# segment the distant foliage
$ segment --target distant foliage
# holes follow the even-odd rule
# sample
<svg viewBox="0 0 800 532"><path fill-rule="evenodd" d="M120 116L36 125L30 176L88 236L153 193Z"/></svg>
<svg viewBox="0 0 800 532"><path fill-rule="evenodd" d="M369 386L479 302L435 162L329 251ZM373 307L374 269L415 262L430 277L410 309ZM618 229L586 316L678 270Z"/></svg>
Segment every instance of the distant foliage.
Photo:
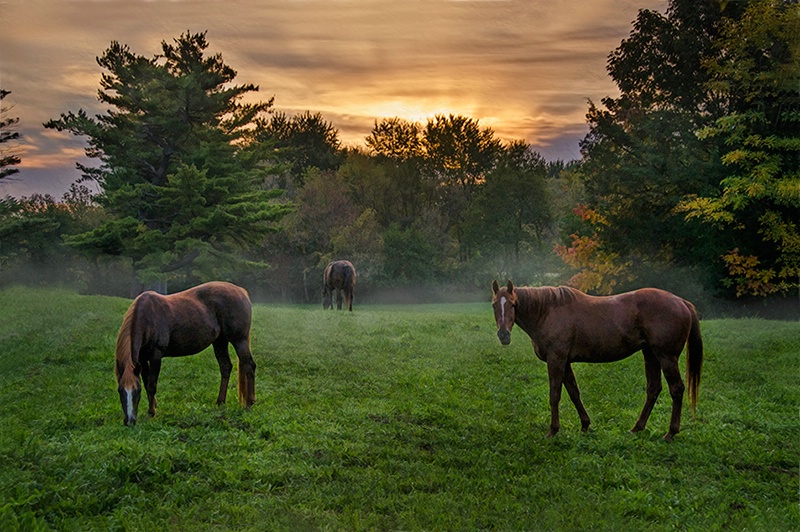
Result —
<svg viewBox="0 0 800 532"><path fill-rule="evenodd" d="M305 172L312 168L325 171L332 171L338 168L342 160L341 144L338 138L338 131L318 113L313 114L308 111L292 117L280 112L273 113L269 119L260 119L260 127L256 138L272 146L278 151L277 159L285 165L286 173L293 184L302 186ZM283 179L280 185L285 187L288 183Z"/></svg>
<svg viewBox="0 0 800 532"><path fill-rule="evenodd" d="M116 261L82 257L64 242L64 235L77 234L91 229L107 220L107 216L92 200L91 195L86 187L75 185L59 201L48 195L35 194L29 197L15 198L8 196L0 200L0 285L17 284L66 283L91 292L120 293L121 286L111 275L127 271L126 265ZM125 294L130 285L127 279L123 284Z"/></svg>
<svg viewBox="0 0 800 532"><path fill-rule="evenodd" d="M556 245L555 252L565 263L578 272L569 279L569 284L585 292L607 295L614 293L632 281L631 263L623 260L619 254L604 248L602 240L596 232L590 236L583 236L573 233L570 237L570 245ZM575 215L592 227L605 226L608 222L599 213L582 205L577 205L574 210Z"/></svg>
<svg viewBox="0 0 800 532"><path fill-rule="evenodd" d="M311 110L292 116L272 110L273 101L244 104L244 98L258 89L252 85L235 85L236 72L217 55L208 55L205 34L187 33L162 46L162 53L148 59L115 42L97 59L104 70L99 96L109 111L95 117L72 111L45 125L85 137L96 166L80 166L84 179L98 182L102 192L88 201L94 215L53 230L55 211L43 218L37 211L8 205L0 229L7 226L0 261L31 247L12 238L46 239L38 248L79 254L86 263L133 273L138 284L177 288L215 277L238 281L258 295L290 301L318 302L323 266L333 259L351 259L359 272L359 292L362 297L386 288L425 285L484 293L490 279L512 279L519 284L570 283L592 293L611 293L646 285L660 286L692 297L766 296L789 293L800 285L800 25L796 2L753 1L735 2L671 0L665 13L641 10L629 35L609 56L608 73L619 89L619 96L588 103L588 133L581 142L582 161L546 161L524 141L503 141L476 119L459 115L436 115L419 124L396 117L377 120L362 147L342 147L336 127ZM90 277L91 267L80 266L82 280ZM14 223L32 230L15 233Z"/></svg>
<svg viewBox="0 0 800 532"><path fill-rule="evenodd" d="M95 166L79 165L85 180L95 181L102 190L93 200L104 215L86 230L63 232L63 243L91 260L126 259L135 273L135 283L167 290L213 278L234 279L285 299L315 300L323 265L331 260L345 258L355 261L361 284L380 286L408 283L453 281L462 286L484 287L486 277L497 271L513 276L533 253L540 253L553 233L550 205L547 163L523 141L503 143L490 128L481 127L478 121L461 115L436 115L423 125L396 118L382 120L365 139L366 149L342 148L336 128L319 113L305 112L294 116L272 111L273 100L245 105L242 99L258 89L252 85L233 85L237 73L217 55L207 55L206 33L185 33L171 43L162 42L162 54L148 59L115 42L97 59L102 69L100 100L109 107L107 113L90 118L83 110L65 113L44 126L87 138L87 155L100 163Z"/></svg>

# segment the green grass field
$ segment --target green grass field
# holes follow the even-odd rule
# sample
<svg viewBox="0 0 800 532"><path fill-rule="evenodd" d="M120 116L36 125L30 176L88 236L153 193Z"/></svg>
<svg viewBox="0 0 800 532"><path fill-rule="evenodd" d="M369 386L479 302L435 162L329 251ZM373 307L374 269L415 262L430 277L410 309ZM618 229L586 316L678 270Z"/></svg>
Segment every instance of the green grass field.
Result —
<svg viewBox="0 0 800 532"><path fill-rule="evenodd" d="M705 359L697 419L685 407L682 431L671 444L661 441L668 424L670 401L665 389L644 432L629 434L643 403L645 379L641 354L613 364L575 366L576 374L593 425L585 435L565 393L561 404L562 430L554 439L544 439L549 423L546 365L534 357L527 335L515 329L510 347L498 344L489 305L357 306L352 314L311 307L255 306L252 344L257 363L257 404L250 410L239 409L233 392L224 407L214 405L220 376L211 350L192 357L165 360L159 383L159 409L156 418L148 418L144 399L136 428L124 427L112 369L115 336L129 301L54 290L14 288L0 291L0 530L317 530L583 530L798 530L798 466L800 462L800 323L757 320L704 321Z"/></svg>

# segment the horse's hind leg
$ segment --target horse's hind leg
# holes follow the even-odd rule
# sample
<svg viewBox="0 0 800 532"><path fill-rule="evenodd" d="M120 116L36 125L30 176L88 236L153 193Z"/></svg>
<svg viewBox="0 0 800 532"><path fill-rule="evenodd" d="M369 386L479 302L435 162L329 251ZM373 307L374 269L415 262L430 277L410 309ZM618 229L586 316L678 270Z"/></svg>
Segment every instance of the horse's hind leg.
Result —
<svg viewBox="0 0 800 532"><path fill-rule="evenodd" d="M252 406L255 402L255 374L256 364L250 351L249 338L245 338L232 342L236 351L239 360L238 367L238 389L240 405L248 407Z"/></svg>
<svg viewBox="0 0 800 532"><path fill-rule="evenodd" d="M590 419L581 400L580 393L575 376L570 363L567 363L565 370L563 383L566 388L571 400L576 408L580 418L583 432L587 431L590 424Z"/></svg>
<svg viewBox="0 0 800 532"><path fill-rule="evenodd" d="M680 431L680 426L682 407L682 403L685 387L681 377L678 365L678 355L667 357L661 359L661 367L669 387L669 391L672 398L672 414L668 433L663 437L667 441L672 441L675 434Z"/></svg>
<svg viewBox="0 0 800 532"><path fill-rule="evenodd" d="M226 402L227 392L231 371L233 367L228 350L228 342L226 338L220 337L213 343L214 353L219 365L221 378L220 387L217 402L218 405L222 404Z"/></svg>
<svg viewBox="0 0 800 532"><path fill-rule="evenodd" d="M336 292L336 296L337 308L338 310L342 310L343 298L343 290L337 287Z"/></svg>
<svg viewBox="0 0 800 532"><path fill-rule="evenodd" d="M639 417L631 431L634 433L641 431L645 428L650 415L662 389L661 376L661 368L657 358L655 357L651 348L647 347L643 350L645 364L646 382L646 400Z"/></svg>

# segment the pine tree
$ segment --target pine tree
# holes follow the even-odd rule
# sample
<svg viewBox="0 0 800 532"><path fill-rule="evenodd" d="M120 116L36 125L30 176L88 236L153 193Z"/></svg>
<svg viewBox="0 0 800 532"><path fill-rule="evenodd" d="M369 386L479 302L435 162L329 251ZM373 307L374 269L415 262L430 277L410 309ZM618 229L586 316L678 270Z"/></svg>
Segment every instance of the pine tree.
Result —
<svg viewBox="0 0 800 532"><path fill-rule="evenodd" d="M186 33L172 43L162 42L162 53L150 59L133 53L127 46L114 42L96 61L104 69L98 99L110 107L105 114L89 117L85 111L70 112L44 125L88 138L87 156L99 160L101 165L92 167L78 164L84 179L96 181L102 190L96 199L113 218L94 230L68 238L69 244L89 254L120 255L131 259L141 281L163 283L179 269L201 279L218 274L218 264L237 260L237 251L259 242L290 207L274 200L283 192L266 187L272 149L264 142L257 141L258 129L273 101L250 104L240 103L245 94L259 90L255 85L232 85L237 73L224 63L220 54L206 56L208 44L205 33Z"/></svg>

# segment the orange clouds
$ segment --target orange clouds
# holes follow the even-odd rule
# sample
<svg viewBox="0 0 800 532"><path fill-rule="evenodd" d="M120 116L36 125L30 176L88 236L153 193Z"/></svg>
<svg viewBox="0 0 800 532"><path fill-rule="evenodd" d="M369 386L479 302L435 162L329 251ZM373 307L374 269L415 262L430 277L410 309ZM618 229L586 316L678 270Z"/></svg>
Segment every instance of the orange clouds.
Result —
<svg viewBox="0 0 800 532"><path fill-rule="evenodd" d="M26 165L45 166L74 156L74 140L43 135L42 122L82 107L91 113L102 112L96 100L100 70L94 60L113 39L129 45L136 54L157 55L162 40L170 40L186 31L208 31L211 53L219 53L238 73L237 82L258 84L262 101L275 95L275 107L286 112L319 111L338 128L345 144L361 144L376 120L396 116L421 122L438 113L462 114L478 120L505 138L524 138L551 158L579 158L577 143L585 131L586 99L598 100L616 91L605 71L606 56L628 33L639 8L665 9L664 0L572 0L552 1L336 0L128 1L42 0L35 2L12 0L0 6L5 31L0 34L0 84L13 93L8 99L22 123L23 133L37 149L27 150L19 175L23 176Z"/></svg>

